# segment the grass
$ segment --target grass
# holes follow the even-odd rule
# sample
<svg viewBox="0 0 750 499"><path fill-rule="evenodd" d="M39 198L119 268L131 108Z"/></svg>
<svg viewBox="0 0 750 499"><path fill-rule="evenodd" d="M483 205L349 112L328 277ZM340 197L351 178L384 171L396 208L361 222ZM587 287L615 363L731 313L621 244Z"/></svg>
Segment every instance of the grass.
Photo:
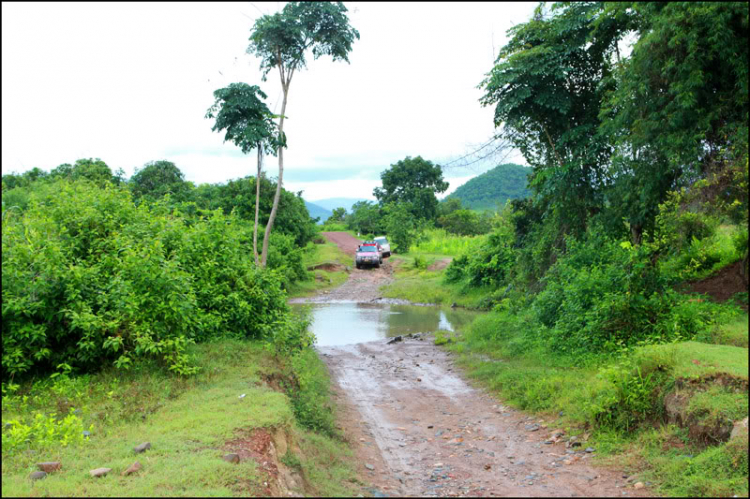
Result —
<svg viewBox="0 0 750 499"><path fill-rule="evenodd" d="M433 229L425 231L424 235L425 239L419 243L410 248L409 254L435 254L449 256L457 256L478 247L485 238L482 236L460 236L451 234L443 229Z"/></svg>
<svg viewBox="0 0 750 499"><path fill-rule="evenodd" d="M348 273L342 268L338 270L331 270L319 269L311 271L314 275L312 280L295 282L288 291L289 298L311 296L322 290L335 288L343 284L348 279ZM303 263L306 268L328 263L343 267L351 267L353 262L352 257L340 250L336 244L327 241L323 244L310 244L304 254Z"/></svg>
<svg viewBox="0 0 750 499"><path fill-rule="evenodd" d="M251 459L233 465L222 460L225 442L236 437L238 431L256 428L281 429L298 441L302 450L300 464L303 470L317 470L305 476L309 489L319 495L350 495L355 475L350 465L351 453L341 441L309 431L297 425L289 397L268 387L260 379L265 376L281 374L278 367L260 343L224 340L193 347L201 373L188 379L168 375L153 365L126 373L107 370L98 375L79 377L63 377L21 386L14 394L3 393L3 431L2 488L4 496L54 495L59 496L224 496L261 494L267 479ZM31 422L37 413L49 418L66 413L73 408L80 410L80 429L91 428L91 438L65 445L52 441L20 444L13 449L11 434L5 423L15 419L18 427ZM36 483L27 478L40 461L61 461L63 468ZM137 459L144 468L128 478L119 475ZM90 476L88 471L100 467L113 468L107 477L97 479ZM133 447L148 440L153 447L142 455L133 455ZM314 447L322 446L326 451L312 450L310 441Z"/></svg>
<svg viewBox="0 0 750 499"><path fill-rule="evenodd" d="M748 348L748 322L749 318L747 313L739 315L735 320L717 326L711 329L705 341L716 344L729 345Z"/></svg>
<svg viewBox="0 0 750 499"><path fill-rule="evenodd" d="M481 288L468 288L461 285L443 284L444 269L432 271L425 268L415 268L414 262L416 256L423 258L427 268L436 261L447 258L445 255L428 254L393 255L392 259L394 263L394 282L381 288L384 297L403 299L418 303L427 303L441 305L451 305L455 303L459 306L471 309L480 308L482 299L486 296L488 290Z"/></svg>
<svg viewBox="0 0 750 499"><path fill-rule="evenodd" d="M735 441L713 445L691 440L688 429L665 424L664 396L687 382L698 384L684 410L685 419L694 424L710 425L742 419L748 415L748 394L746 389L736 389L748 381L748 359L746 347L690 342L638 347L626 354L582 357L554 354L525 340L524 331L537 326L529 314L516 316L506 312L494 312L478 317L448 348L459 354L459 362L473 379L499 395L506 404L538 414L551 426L564 428L569 435L589 434L586 446L596 447L598 459L630 473L638 473L638 481L651 481L658 493L685 496L748 495L747 442Z"/></svg>

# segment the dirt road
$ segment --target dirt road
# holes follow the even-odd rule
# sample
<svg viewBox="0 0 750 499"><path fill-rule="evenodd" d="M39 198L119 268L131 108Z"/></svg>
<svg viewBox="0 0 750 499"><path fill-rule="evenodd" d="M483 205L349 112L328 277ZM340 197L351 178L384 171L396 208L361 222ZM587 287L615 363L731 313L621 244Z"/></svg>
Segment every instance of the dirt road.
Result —
<svg viewBox="0 0 750 499"><path fill-rule="evenodd" d="M564 436L553 437L555 426L504 406L482 390L469 385L453 363L451 353L434 345L429 336L419 336L388 344L385 340L346 346L318 348L335 382L334 391L341 409L340 423L356 454L362 478L368 484L362 492L367 495L460 497L467 496L555 496L647 496L645 490L635 490L622 474L589 465L596 452L584 442L580 447L565 448ZM353 271L339 296L377 298L377 287L391 278L388 266L380 269ZM326 235L331 240L347 244L346 238Z"/></svg>
<svg viewBox="0 0 750 499"><path fill-rule="evenodd" d="M324 292L316 296L308 298L301 298L290 300L291 303L359 302L367 302L380 301L381 296L378 289L392 280L392 266L389 258L384 259L384 263L378 268L370 268L356 269L354 262L354 257L357 247L362 241L344 232L322 232L321 234L328 240L338 245L341 250L352 257L351 267L348 280L341 286L333 290Z"/></svg>

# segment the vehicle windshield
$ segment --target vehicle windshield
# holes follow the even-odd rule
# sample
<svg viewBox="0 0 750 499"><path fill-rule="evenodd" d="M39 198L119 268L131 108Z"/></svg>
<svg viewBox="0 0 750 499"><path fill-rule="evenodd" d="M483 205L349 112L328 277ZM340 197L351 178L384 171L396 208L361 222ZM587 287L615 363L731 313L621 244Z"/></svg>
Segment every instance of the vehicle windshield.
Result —
<svg viewBox="0 0 750 499"><path fill-rule="evenodd" d="M362 252L377 252L377 247L375 246L361 246L359 251Z"/></svg>
<svg viewBox="0 0 750 499"><path fill-rule="evenodd" d="M387 239L384 237L380 238L376 238L375 241L381 244L387 244Z"/></svg>

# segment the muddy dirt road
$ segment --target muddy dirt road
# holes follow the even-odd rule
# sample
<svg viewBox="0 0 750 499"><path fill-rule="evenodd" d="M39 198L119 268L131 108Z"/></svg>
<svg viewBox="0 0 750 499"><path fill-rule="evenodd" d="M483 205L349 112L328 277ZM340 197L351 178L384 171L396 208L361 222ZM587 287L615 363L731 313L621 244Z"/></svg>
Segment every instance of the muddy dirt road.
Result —
<svg viewBox="0 0 750 499"><path fill-rule="evenodd" d="M386 340L318 349L334 380L334 393L341 408L340 423L355 452L363 481L368 484L362 491L365 495L454 497L521 496L539 497L608 496L641 496L649 494L646 490L636 490L623 474L589 465L596 451L583 442L581 446L566 448L565 435L555 434L555 426L506 407L482 390L469 385L454 365L451 353L433 345L430 335L419 335L389 344ZM377 299L379 286L390 279L390 267L352 272L348 282L331 294L342 300ZM345 238L325 236L343 242Z"/></svg>
<svg viewBox="0 0 750 499"><path fill-rule="evenodd" d="M357 247L362 241L344 232L322 232L321 234L328 240L338 245L341 250L352 257L351 266L348 280L341 286L333 290L324 292L314 297L292 299L289 303L315 303L338 302L373 302L380 301L381 297L378 288L392 281L392 267L390 259L386 258L380 268L370 268L356 269L354 262L354 257Z"/></svg>

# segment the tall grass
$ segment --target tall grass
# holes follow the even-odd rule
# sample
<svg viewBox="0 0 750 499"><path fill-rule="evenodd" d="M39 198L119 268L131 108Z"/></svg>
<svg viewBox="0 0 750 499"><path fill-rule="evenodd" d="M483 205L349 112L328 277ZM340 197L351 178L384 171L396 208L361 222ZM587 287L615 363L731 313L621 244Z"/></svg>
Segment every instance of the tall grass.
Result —
<svg viewBox="0 0 750 499"><path fill-rule="evenodd" d="M449 233L443 229L431 229L424 232L425 239L419 243L411 246L410 253L420 253L439 254L451 256L457 256L465 252L478 247L484 239L485 236L458 236Z"/></svg>

